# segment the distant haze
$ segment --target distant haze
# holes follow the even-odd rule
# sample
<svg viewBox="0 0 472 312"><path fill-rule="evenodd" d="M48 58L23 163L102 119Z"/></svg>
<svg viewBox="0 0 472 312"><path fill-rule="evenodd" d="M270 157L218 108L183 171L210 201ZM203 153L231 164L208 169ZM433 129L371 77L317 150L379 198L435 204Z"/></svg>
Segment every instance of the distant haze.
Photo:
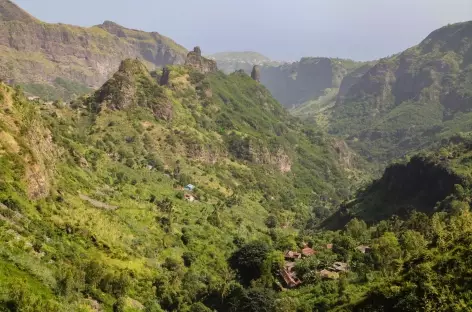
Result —
<svg viewBox="0 0 472 312"><path fill-rule="evenodd" d="M154 0L15 0L13 1L36 17L47 22L59 22L84 26L100 24L105 20L110 20L127 27L149 31L156 31L173 39L189 49L196 45L201 46L204 54L226 51L256 51L277 60L294 60L304 56L324 56L350 58L357 60L370 60L390 55L416 44L435 29L447 24L472 19L472 0L311 0L294 0L290 1L274 0L174 0L170 1Z"/></svg>

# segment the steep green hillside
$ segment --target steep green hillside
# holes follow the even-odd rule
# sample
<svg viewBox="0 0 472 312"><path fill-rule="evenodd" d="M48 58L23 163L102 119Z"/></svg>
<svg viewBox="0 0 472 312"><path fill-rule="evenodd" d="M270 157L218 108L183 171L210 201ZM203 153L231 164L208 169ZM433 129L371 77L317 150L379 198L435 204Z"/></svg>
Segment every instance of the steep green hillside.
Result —
<svg viewBox="0 0 472 312"><path fill-rule="evenodd" d="M381 60L348 89L337 101L331 116L330 125L331 133L349 138L351 145L357 149L364 155L375 160L386 161L402 156L409 152L428 147L441 140L461 131L470 131L471 94L472 90L472 21L448 26L435 31L418 45L392 57Z"/></svg>
<svg viewBox="0 0 472 312"><path fill-rule="evenodd" d="M338 212L327 220L324 225L331 228L337 228L341 227L353 218L358 218L370 223L388 219L394 215L406 218L412 211L418 211L430 215L434 212L448 210L450 206L450 196L456 193L458 189L470 188L472 181L469 160L471 156L470 134L465 137L454 137L449 144L444 145L436 152L425 152L414 156L407 161L390 165L381 178L375 181L368 187L359 191L355 199L343 204Z"/></svg>
<svg viewBox="0 0 472 312"><path fill-rule="evenodd" d="M326 109L332 107L336 101L340 88L345 89L357 79L361 71L365 72L373 64L356 62L350 60L323 58L313 58L309 57L303 58L298 62L288 63L275 62L255 52L229 52L227 53L218 53L211 56L218 64L219 69L228 74L240 70L250 74L254 65L259 65L261 72L261 83L265 85L277 100L287 108L292 108L291 113L296 116L304 119L312 117Z"/></svg>
<svg viewBox="0 0 472 312"><path fill-rule="evenodd" d="M135 59L122 62L118 72L97 91L68 105L61 103L28 102L20 92L1 83L0 187L0 309L7 311L207 311L209 307L220 311L243 310L248 298L259 293L257 289L248 288L238 269L242 262L229 262L232 252L258 238L262 243L263 261L273 261L274 267L251 276L272 295L270 288L277 284L278 260L286 248L297 248L296 229L304 227L313 203L332 208L349 193L358 177L353 155L343 143L325 136L315 128L306 128L288 114L264 87L240 72L227 76L219 72L204 75L189 66L170 66L163 72L148 72L145 65ZM189 183L196 187L192 192L182 189Z"/></svg>
<svg viewBox="0 0 472 312"><path fill-rule="evenodd" d="M91 87L97 87L104 83L117 69L121 61L126 58L141 58L151 68L172 64L179 64L184 62L186 50L168 38L155 32L149 33L125 28L112 22L107 21L100 25L88 28L62 24L50 24L39 21L22 10L9 0L0 0L0 78L12 84L21 84L30 95L39 96L47 100L66 99L74 98L89 92Z"/></svg>
<svg viewBox="0 0 472 312"><path fill-rule="evenodd" d="M439 150L416 156L407 163L393 165L387 169L383 177L358 193L355 199L343 205L340 211L329 218L323 225L338 230L334 232L324 230L306 230L299 235L317 251L315 256L296 260L294 269L304 285L286 294L284 302L293 311L294 302L305 303L314 310L327 311L468 311L472 304L470 287L472 255L471 251L472 217L470 206L472 191L472 167L470 161L472 154L471 136L456 138ZM348 265L347 272L334 268L334 261L342 261Z"/></svg>

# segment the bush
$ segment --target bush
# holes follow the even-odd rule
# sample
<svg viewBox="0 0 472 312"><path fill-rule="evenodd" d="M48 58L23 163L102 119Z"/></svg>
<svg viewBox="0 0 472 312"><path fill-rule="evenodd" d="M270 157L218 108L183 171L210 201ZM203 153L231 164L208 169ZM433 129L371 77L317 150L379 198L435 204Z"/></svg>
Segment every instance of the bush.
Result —
<svg viewBox="0 0 472 312"><path fill-rule="evenodd" d="M190 309L190 312L212 312L212 310L205 306L203 303L197 302L192 305Z"/></svg>
<svg viewBox="0 0 472 312"><path fill-rule="evenodd" d="M243 246L230 257L229 262L232 268L238 271L239 275L241 279L242 283L248 285L250 281L256 279L260 277L262 272L261 271L262 265L266 259L270 251L270 247L266 243L262 241L254 241Z"/></svg>
<svg viewBox="0 0 472 312"><path fill-rule="evenodd" d="M273 229L271 228L276 228L278 225L278 220L276 216L274 215L269 215L265 221L265 223L267 227Z"/></svg>
<svg viewBox="0 0 472 312"><path fill-rule="evenodd" d="M182 258L186 267L190 267L195 261L197 257L196 256L194 253L188 251L183 253Z"/></svg>

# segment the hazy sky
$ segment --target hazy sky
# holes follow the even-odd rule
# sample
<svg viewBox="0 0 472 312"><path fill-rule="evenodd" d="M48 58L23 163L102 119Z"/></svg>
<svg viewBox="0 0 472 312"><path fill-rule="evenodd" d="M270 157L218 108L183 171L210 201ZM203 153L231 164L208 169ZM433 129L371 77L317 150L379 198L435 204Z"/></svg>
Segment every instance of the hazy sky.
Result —
<svg viewBox="0 0 472 312"><path fill-rule="evenodd" d="M361 60L375 59L396 53L419 42L433 30L449 23L468 20L472 20L472 0L284 0L136 0L12 0L41 20L49 22L60 22L84 26L100 24L105 20L111 20L127 27L149 31L157 31L173 39L189 49L196 45L201 46L204 54L223 51L251 50L260 52L272 58L282 60L293 60L305 56L328 56L350 58Z"/></svg>

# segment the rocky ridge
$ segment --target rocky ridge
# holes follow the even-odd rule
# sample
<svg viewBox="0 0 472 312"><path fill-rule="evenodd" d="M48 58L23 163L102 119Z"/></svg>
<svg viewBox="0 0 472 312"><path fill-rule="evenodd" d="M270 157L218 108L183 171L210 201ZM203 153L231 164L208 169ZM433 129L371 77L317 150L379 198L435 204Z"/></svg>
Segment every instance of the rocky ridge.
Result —
<svg viewBox="0 0 472 312"><path fill-rule="evenodd" d="M74 89L69 85L77 85L94 88L104 83L117 69L121 61L127 58L141 58L150 69L170 64L182 64L185 60L186 49L156 32L149 33L142 31L129 29L112 22L107 21L100 25L87 28L63 24L50 24L42 22L32 17L9 0L0 0L1 13L0 18L0 78L8 82L22 85L31 93L45 93L49 90L51 94L58 88L64 85L70 89ZM41 97L45 94L33 94Z"/></svg>

